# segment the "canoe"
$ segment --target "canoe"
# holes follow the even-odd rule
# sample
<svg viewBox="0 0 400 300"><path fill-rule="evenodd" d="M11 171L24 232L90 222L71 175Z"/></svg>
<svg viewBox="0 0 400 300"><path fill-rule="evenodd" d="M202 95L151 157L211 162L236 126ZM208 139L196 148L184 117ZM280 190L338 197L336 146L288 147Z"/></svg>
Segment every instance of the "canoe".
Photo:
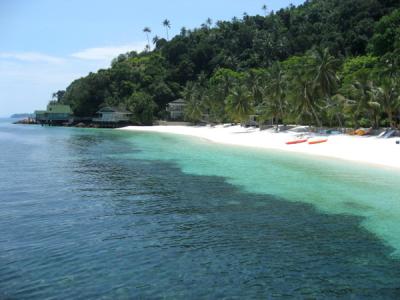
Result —
<svg viewBox="0 0 400 300"><path fill-rule="evenodd" d="M317 140L313 140L308 142L310 145L315 144L317 144L324 143L328 141L328 139L315 139Z"/></svg>
<svg viewBox="0 0 400 300"><path fill-rule="evenodd" d="M285 144L289 145L298 144L307 142L309 140L307 139L296 139L298 140L289 141Z"/></svg>

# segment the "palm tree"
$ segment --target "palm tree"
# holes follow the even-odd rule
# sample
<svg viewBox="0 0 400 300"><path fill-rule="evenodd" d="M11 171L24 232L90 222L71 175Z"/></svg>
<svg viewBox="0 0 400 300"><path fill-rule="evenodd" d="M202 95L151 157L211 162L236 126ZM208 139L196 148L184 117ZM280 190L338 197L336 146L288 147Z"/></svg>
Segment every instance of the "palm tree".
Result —
<svg viewBox="0 0 400 300"><path fill-rule="evenodd" d="M171 28L171 24L169 20L167 19L166 18L163 22L163 26L166 28L166 32L167 40L169 40L169 31L167 31Z"/></svg>
<svg viewBox="0 0 400 300"><path fill-rule="evenodd" d="M338 87L339 79L337 75L337 72L339 68L339 61L330 54L328 48L322 49L317 47L312 53L314 68L313 72L315 72L314 83L314 87L326 103L326 109L334 108L336 104L332 98L332 96L336 91ZM336 117L339 124L342 128L342 121L339 114L337 114Z"/></svg>
<svg viewBox="0 0 400 300"><path fill-rule="evenodd" d="M156 47L157 45L157 44L160 39L157 35L155 35L152 40L153 43Z"/></svg>
<svg viewBox="0 0 400 300"><path fill-rule="evenodd" d="M339 61L330 54L328 48L322 49L317 47L312 53L312 57L314 58L314 62L315 74L314 83L316 87L321 93L323 97L328 97L334 93L338 86L339 79L337 75L337 72L339 68Z"/></svg>
<svg viewBox="0 0 400 300"><path fill-rule="evenodd" d="M396 123L395 118L396 114L399 110L400 106L400 95L398 90L399 86L399 82L396 82L394 79L386 78L382 80L380 87L376 87L373 94L373 99L380 104L380 106L387 115L389 123L392 128L396 127Z"/></svg>
<svg viewBox="0 0 400 300"><path fill-rule="evenodd" d="M147 44L148 46L149 51L150 49L150 44L149 33L151 33L151 29L149 27L145 27L143 30L144 33L145 31L147 38L148 44Z"/></svg>
<svg viewBox="0 0 400 300"><path fill-rule="evenodd" d="M284 73L279 62L277 62L271 67L270 76L270 82L269 84L272 97L272 100L275 104L277 114L275 116L279 121L279 118L283 119L284 115L284 109L286 105L285 100L286 81Z"/></svg>
<svg viewBox="0 0 400 300"><path fill-rule="evenodd" d="M210 85L207 91L203 96L203 101L205 102L205 106L206 110L205 111L208 115L208 119L212 122L219 123L223 122L226 118L225 105L225 99L226 99L223 87L220 85Z"/></svg>
<svg viewBox="0 0 400 300"><path fill-rule="evenodd" d="M230 94L227 98L226 104L226 108L228 113L234 122L239 122L243 125L248 119L249 115L251 115L254 111L251 101L251 95L243 85L236 85L232 90Z"/></svg>
<svg viewBox="0 0 400 300"><path fill-rule="evenodd" d="M197 84L192 82L189 82L186 86L183 92L183 96L186 102L186 104L184 110L185 119L190 120L188 121L196 122L200 121L203 115L203 105L201 97L201 90L200 92L201 87Z"/></svg>
<svg viewBox="0 0 400 300"><path fill-rule="evenodd" d="M373 118L374 123L373 124L374 127L377 128L379 127L379 121L381 113L381 105L380 101L385 99L385 97L383 89L379 87L375 86L374 85L370 91L368 91L368 92L370 96L370 100L368 103L369 110Z"/></svg>
<svg viewBox="0 0 400 300"><path fill-rule="evenodd" d="M289 97L291 100L293 108L292 112L296 115L298 121L305 121L305 118L314 122L318 126L322 125L321 121L319 117L318 111L320 107L318 99L319 98L314 87L314 83L306 70L299 69L295 71L290 86L289 93Z"/></svg>
<svg viewBox="0 0 400 300"><path fill-rule="evenodd" d="M346 89L353 103L353 107L352 111L354 122L355 127L359 127L359 122L362 117L368 116L369 120L375 120L375 110L377 109L378 103L375 101L376 95L374 95L374 91L375 87L372 81L365 78L360 78L351 84Z"/></svg>
<svg viewBox="0 0 400 300"><path fill-rule="evenodd" d="M245 73L244 80L244 82L250 93L252 97L255 104L256 105L262 102L262 90L263 74L253 69L251 69Z"/></svg>
<svg viewBox="0 0 400 300"><path fill-rule="evenodd" d="M266 4L265 3L262 7L262 9L264 12L265 16L267 16L267 11L268 9Z"/></svg>

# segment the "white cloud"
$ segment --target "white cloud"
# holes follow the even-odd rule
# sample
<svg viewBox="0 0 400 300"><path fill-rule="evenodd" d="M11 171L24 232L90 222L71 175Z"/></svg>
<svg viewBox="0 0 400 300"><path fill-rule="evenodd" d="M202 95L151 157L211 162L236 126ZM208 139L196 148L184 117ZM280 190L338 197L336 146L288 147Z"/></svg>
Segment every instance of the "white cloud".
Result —
<svg viewBox="0 0 400 300"><path fill-rule="evenodd" d="M28 62L40 62L51 63L55 63L55 64L64 62L64 59L57 57L44 54L35 52L0 52L0 58L7 59L11 59Z"/></svg>
<svg viewBox="0 0 400 300"><path fill-rule="evenodd" d="M132 44L117 46L100 47L84 49L84 50L71 54L72 57L81 59L86 60L110 60L116 57L120 54L126 53L131 51L135 51L139 52L143 51L147 43L145 42L138 42Z"/></svg>
<svg viewBox="0 0 400 300"><path fill-rule="evenodd" d="M0 52L0 115L8 115L17 112L30 112L45 107L50 98L52 93L60 89L64 89L74 80L82 76L86 76L89 72L95 72L99 69L109 67L111 60L120 54L132 51L143 51L146 44L145 42L139 42L134 44L86 49L65 57L52 56L35 52Z"/></svg>

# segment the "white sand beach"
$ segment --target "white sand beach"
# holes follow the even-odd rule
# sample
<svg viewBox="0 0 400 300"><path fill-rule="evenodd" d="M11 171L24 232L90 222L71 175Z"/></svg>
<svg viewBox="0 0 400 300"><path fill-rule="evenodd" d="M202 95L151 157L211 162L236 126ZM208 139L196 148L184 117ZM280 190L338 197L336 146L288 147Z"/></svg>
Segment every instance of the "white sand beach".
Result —
<svg viewBox="0 0 400 300"><path fill-rule="evenodd" d="M298 134L291 132L282 132L276 133L273 129L260 131L258 128L246 128L239 126L216 125L218 126L204 126L200 127L192 126L153 126L149 127L133 126L128 126L120 130L147 132L154 132L184 135L202 138L215 143L270 149L328 157L377 165L400 169L400 145L396 144L396 140L400 140L400 138L392 138L386 139L368 136L364 137L344 135L315 136L310 139L326 138L329 140L325 143L311 145L307 143L303 143L294 145L288 145L285 143L297 138Z"/></svg>

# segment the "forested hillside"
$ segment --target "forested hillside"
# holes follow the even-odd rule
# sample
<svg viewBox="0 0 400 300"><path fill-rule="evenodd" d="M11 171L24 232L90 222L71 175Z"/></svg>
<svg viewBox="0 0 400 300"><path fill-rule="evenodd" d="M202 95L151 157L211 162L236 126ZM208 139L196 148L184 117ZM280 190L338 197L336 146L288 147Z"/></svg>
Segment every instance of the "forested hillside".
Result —
<svg viewBox="0 0 400 300"><path fill-rule="evenodd" d="M244 122L250 114L257 113L262 121L273 120L277 122L293 122L337 126L397 126L400 104L399 58L400 52L400 0L311 0L298 7L293 6L265 15L249 16L245 14L239 19L214 22L208 18L200 28L192 30L182 28L180 33L171 40L155 37L144 52L122 54L113 60L111 67L76 80L64 92L58 92L58 101L71 105L77 116L91 116L102 106L120 106L133 112L133 121L139 124L150 124L154 118L163 117L166 103L183 96L187 102L186 119L195 122L207 116L211 122L223 122L227 121Z"/></svg>

